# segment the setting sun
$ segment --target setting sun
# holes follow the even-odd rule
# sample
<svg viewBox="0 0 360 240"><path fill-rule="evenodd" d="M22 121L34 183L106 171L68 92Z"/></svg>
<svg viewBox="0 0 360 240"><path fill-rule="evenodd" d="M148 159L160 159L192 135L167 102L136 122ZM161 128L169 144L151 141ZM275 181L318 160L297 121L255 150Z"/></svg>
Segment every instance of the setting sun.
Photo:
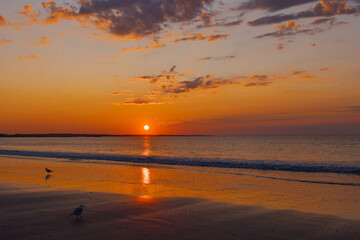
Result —
<svg viewBox="0 0 360 240"><path fill-rule="evenodd" d="M145 125L144 128L144 130L147 130L145 131L149 130L149 126L147 125Z"/></svg>

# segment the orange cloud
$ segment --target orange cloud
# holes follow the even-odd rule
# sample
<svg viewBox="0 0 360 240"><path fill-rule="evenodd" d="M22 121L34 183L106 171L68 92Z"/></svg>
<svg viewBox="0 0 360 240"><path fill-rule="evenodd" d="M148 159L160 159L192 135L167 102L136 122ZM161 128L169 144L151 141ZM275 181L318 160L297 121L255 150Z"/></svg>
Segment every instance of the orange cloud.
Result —
<svg viewBox="0 0 360 240"><path fill-rule="evenodd" d="M120 51L120 53L123 53L135 51L141 51L154 49L158 48L162 48L166 46L165 42L169 41L171 39L155 38L147 42L150 43L144 46L140 46L133 48L125 48Z"/></svg>
<svg viewBox="0 0 360 240"><path fill-rule="evenodd" d="M161 101L155 101L150 99L142 98L136 98L134 99L130 99L122 103L117 103L120 105L152 105L165 104L169 102Z"/></svg>
<svg viewBox="0 0 360 240"><path fill-rule="evenodd" d="M275 27L276 29L283 30L296 29L300 27L301 26L297 23L293 21L290 20L285 23L287 24L276 26Z"/></svg>
<svg viewBox="0 0 360 240"><path fill-rule="evenodd" d="M3 25L7 24L6 23L6 18L2 15L0 15L0 26Z"/></svg>
<svg viewBox="0 0 360 240"><path fill-rule="evenodd" d="M40 46L49 45L49 37L45 36L43 36L39 42L31 44L31 46Z"/></svg>
<svg viewBox="0 0 360 240"><path fill-rule="evenodd" d="M1 41L0 40L0 45L4 45L12 43L14 41L9 40L5 38Z"/></svg>
<svg viewBox="0 0 360 240"><path fill-rule="evenodd" d="M31 5L27 5L20 8L24 11L18 12L18 14L28 17L27 18L29 23L38 23L39 13L35 12L32 11L33 7Z"/></svg>
<svg viewBox="0 0 360 240"><path fill-rule="evenodd" d="M35 55L30 55L28 56L20 56L17 58L22 59L32 59L37 60L41 59L41 58Z"/></svg>
<svg viewBox="0 0 360 240"><path fill-rule="evenodd" d="M53 24L58 22L61 20L70 20L74 19L78 20L75 12L73 12L70 8L66 8L63 6L56 6L56 1L51 1L47 2L42 2L41 4L43 7L44 8L50 11L49 14L45 20L45 24Z"/></svg>

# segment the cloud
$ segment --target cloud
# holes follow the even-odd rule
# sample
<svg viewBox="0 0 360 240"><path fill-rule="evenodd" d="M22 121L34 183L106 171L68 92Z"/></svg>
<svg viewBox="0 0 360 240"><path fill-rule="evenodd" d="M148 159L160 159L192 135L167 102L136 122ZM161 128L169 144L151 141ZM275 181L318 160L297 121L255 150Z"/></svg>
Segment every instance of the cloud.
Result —
<svg viewBox="0 0 360 240"><path fill-rule="evenodd" d="M0 39L0 45L6 45L11 43L14 42L5 38L3 38L2 42Z"/></svg>
<svg viewBox="0 0 360 240"><path fill-rule="evenodd" d="M243 87L262 86L268 86L272 84L272 80L266 75L253 75L249 77L245 76L240 77L228 78L216 77L210 74L193 78L192 80L185 80L181 81L177 78L187 78L186 74L181 73L171 72L174 74L168 75L164 74L156 75L149 75L139 76L134 79L139 80L147 81L151 83L156 85L158 87L153 91L168 94L179 94L202 90L207 90L219 88L226 85L237 85L241 84ZM167 73L164 70L163 73ZM174 64L173 68L176 66ZM173 69L171 68L169 72Z"/></svg>
<svg viewBox="0 0 360 240"><path fill-rule="evenodd" d="M169 75L159 74L161 75L145 76L139 76L134 79L139 80L145 80L150 82L151 83L157 83L161 81L166 81L175 82L175 76Z"/></svg>
<svg viewBox="0 0 360 240"><path fill-rule="evenodd" d="M144 46L138 46L134 48L125 48L120 51L120 53L124 53L136 51L140 51L149 50L166 47L167 46L166 43L169 42L173 41L172 38L165 38L159 37L155 37L152 39L148 40L148 44Z"/></svg>
<svg viewBox="0 0 360 240"><path fill-rule="evenodd" d="M243 14L237 15L239 16L230 16L219 19L213 19L213 18L215 14L213 13L211 13L203 12L201 16L198 19L198 20L204 22L196 27L199 28L205 28L224 27L229 27L238 26L242 24L243 20Z"/></svg>
<svg viewBox="0 0 360 240"><path fill-rule="evenodd" d="M293 71L292 75L290 76L294 76L298 78L299 79L312 79L314 78L305 71L301 71L297 70L298 71Z"/></svg>
<svg viewBox="0 0 360 240"><path fill-rule="evenodd" d="M168 103L169 102L161 101L155 101L150 99L142 98L134 98L136 99L131 99L127 101L126 101L118 104L123 105L155 105Z"/></svg>
<svg viewBox="0 0 360 240"><path fill-rule="evenodd" d="M121 91L111 93L112 96L130 96L134 95L133 91L132 90L122 89L124 90L119 90Z"/></svg>
<svg viewBox="0 0 360 240"><path fill-rule="evenodd" d="M202 11L212 4L213 0L154 0L150 1L144 0L86 0L78 1L78 5L72 5L67 8L63 6L57 6L55 1L43 2L42 6L50 12L47 18L47 23L54 23L65 19L69 20L74 19L82 23L91 24L102 30L115 35L122 36L127 36L131 35L140 37L152 35L160 32L170 23L186 22L194 19L202 14Z"/></svg>
<svg viewBox="0 0 360 240"><path fill-rule="evenodd" d="M301 26L301 25L291 20L287 21L286 24L282 25L274 26L278 30L276 31L260 35L255 37L256 38L260 38L271 37L280 39L289 37L294 36L299 34L303 34L312 35L331 29L332 27L344 24L347 24L347 22L341 21L337 21L337 19L333 17L329 17L331 18L324 18L318 19L310 23L310 28L305 26ZM312 27L315 26L315 28Z"/></svg>
<svg viewBox="0 0 360 240"><path fill-rule="evenodd" d="M311 21L311 25L321 25L326 24L330 26L340 25L344 24L348 24L348 22L340 21L339 21L334 17L330 17L326 18L323 18L317 19L312 22Z"/></svg>
<svg viewBox="0 0 360 240"><path fill-rule="evenodd" d="M49 45L49 37L45 36L43 36L39 42L31 44L31 46L42 46Z"/></svg>
<svg viewBox="0 0 360 240"><path fill-rule="evenodd" d="M175 71L176 65L174 65L174 66L170 68L169 72L172 73L177 73Z"/></svg>
<svg viewBox="0 0 360 240"><path fill-rule="evenodd" d="M282 25L275 26L275 29L277 29L277 31L271 32L254 37L258 39L268 37L279 38L283 38L296 35L300 33L308 34L311 35L321 30L309 29L299 29L301 25L293 21L287 21L286 24Z"/></svg>
<svg viewBox="0 0 360 240"><path fill-rule="evenodd" d="M22 59L32 59L37 60L41 59L41 58L35 55L30 55L28 56L20 56L17 58Z"/></svg>
<svg viewBox="0 0 360 240"><path fill-rule="evenodd" d="M275 27L276 29L284 31L288 30L297 29L301 26L297 23L293 21L287 21L285 25L280 25Z"/></svg>
<svg viewBox="0 0 360 240"><path fill-rule="evenodd" d="M26 17L27 17L28 22L31 23L38 23L39 21L38 19L40 15L38 12L34 12L32 11L33 7L31 5L27 5L20 8L24 11L22 11L18 12L18 14L22 15Z"/></svg>
<svg viewBox="0 0 360 240"><path fill-rule="evenodd" d="M349 112L356 113L360 113L360 106L356 106L356 105L354 106L348 106L342 107L336 111L340 112Z"/></svg>
<svg viewBox="0 0 360 240"><path fill-rule="evenodd" d="M0 26L7 24L6 23L6 18L2 15L0 15Z"/></svg>
<svg viewBox="0 0 360 240"><path fill-rule="evenodd" d="M248 2L242 3L238 9L243 10L255 10L255 9L271 11L272 12L284 9L303 4L317 1L315 0L249 0Z"/></svg>
<svg viewBox="0 0 360 240"><path fill-rule="evenodd" d="M347 1L343 0L323 0L315 4L313 8L301 11L302 12L291 14L280 14L269 16L259 18L253 21L246 23L251 26L258 26L271 24L278 23L291 20L295 20L303 18L324 17L328 17L338 15L347 15L356 14L359 12L359 8L350 6Z"/></svg>
<svg viewBox="0 0 360 240"><path fill-rule="evenodd" d="M85 23L88 21L92 22L85 16L81 17L77 12L76 6L72 5L68 8L64 6L57 6L57 5L56 1L50 1L48 2L43 2L41 3L42 7L48 11L49 13L46 18L45 20L45 24L52 24L57 23L61 20L72 20L74 19L80 22ZM81 1L78 3L82 4L80 3L86 1Z"/></svg>
<svg viewBox="0 0 360 240"><path fill-rule="evenodd" d="M168 71L162 71L163 74L153 75L146 75L135 77L136 80L146 81L155 85L156 87L152 90L151 100L158 96L164 96L168 94L173 97L180 94L198 91L203 91L220 88L220 87L228 85L238 85L245 88L252 87L269 87L274 81L295 79L302 80L310 80L315 78L305 71L297 70L283 77L272 75L265 75L257 74L249 76L242 76L230 78L217 77L209 74L193 78L190 80L181 80L188 78L186 74L171 71L175 69L175 65ZM170 74L165 74L169 72Z"/></svg>
<svg viewBox="0 0 360 240"><path fill-rule="evenodd" d="M216 57L207 57L199 59L202 61L211 60L221 60L228 59L232 59L236 58L235 56L231 55L230 56Z"/></svg>
<svg viewBox="0 0 360 240"><path fill-rule="evenodd" d="M26 24L24 23L8 23L6 20L5 16L1 15L0 16L0 27L4 27L17 26L22 26Z"/></svg>
<svg viewBox="0 0 360 240"><path fill-rule="evenodd" d="M138 52L147 50L151 50L165 47L172 43L179 43L189 41L206 41L211 42L226 38L230 34L210 34L194 33L192 34L182 34L178 36L173 34L169 34L169 37L165 38L159 37L155 37L152 39L148 40L148 44L143 46L139 46L131 48L123 48L119 53ZM115 56L111 57L102 58L100 59L114 60L120 58L120 56Z"/></svg>
<svg viewBox="0 0 360 240"><path fill-rule="evenodd" d="M247 82L244 85L244 87L261 87L268 86L273 83L272 82L267 75L254 75L250 77L243 79Z"/></svg>
<svg viewBox="0 0 360 240"><path fill-rule="evenodd" d="M195 41L206 40L210 42L219 40L227 38L230 35L228 34L207 34L196 33L192 34L182 34L180 38L176 37L173 37L174 41L176 43L184 41Z"/></svg>
<svg viewBox="0 0 360 240"><path fill-rule="evenodd" d="M219 88L220 86L232 84L238 84L236 81L228 79L217 78L211 75L208 75L204 76L198 77L193 80L183 81L179 82L179 84L170 86L162 85L162 91L166 93L173 93L175 94L184 93L197 90L203 90Z"/></svg>

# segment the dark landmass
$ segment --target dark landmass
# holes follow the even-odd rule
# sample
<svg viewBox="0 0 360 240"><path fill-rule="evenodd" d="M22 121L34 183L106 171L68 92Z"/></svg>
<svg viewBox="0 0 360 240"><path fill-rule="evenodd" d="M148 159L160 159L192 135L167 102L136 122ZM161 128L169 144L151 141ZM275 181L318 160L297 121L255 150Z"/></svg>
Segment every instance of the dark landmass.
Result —
<svg viewBox="0 0 360 240"><path fill-rule="evenodd" d="M130 134L119 135L101 134L70 134L64 133L66 134L10 134L0 134L0 138L15 138L34 137L127 137L132 136L137 137L156 136L213 136L211 135L145 135L147 134L142 135Z"/></svg>

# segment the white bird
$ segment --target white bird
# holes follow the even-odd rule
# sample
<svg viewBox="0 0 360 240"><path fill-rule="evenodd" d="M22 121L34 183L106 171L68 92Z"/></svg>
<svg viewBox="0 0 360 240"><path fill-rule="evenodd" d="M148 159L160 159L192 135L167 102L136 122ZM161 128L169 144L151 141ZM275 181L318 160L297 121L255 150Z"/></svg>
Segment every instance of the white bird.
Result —
<svg viewBox="0 0 360 240"><path fill-rule="evenodd" d="M68 215L76 215L77 217L81 217L82 211L83 213L84 206L82 203L80 206L73 211L74 212Z"/></svg>
<svg viewBox="0 0 360 240"><path fill-rule="evenodd" d="M45 171L48 173L55 172L47 168L45 168Z"/></svg>

